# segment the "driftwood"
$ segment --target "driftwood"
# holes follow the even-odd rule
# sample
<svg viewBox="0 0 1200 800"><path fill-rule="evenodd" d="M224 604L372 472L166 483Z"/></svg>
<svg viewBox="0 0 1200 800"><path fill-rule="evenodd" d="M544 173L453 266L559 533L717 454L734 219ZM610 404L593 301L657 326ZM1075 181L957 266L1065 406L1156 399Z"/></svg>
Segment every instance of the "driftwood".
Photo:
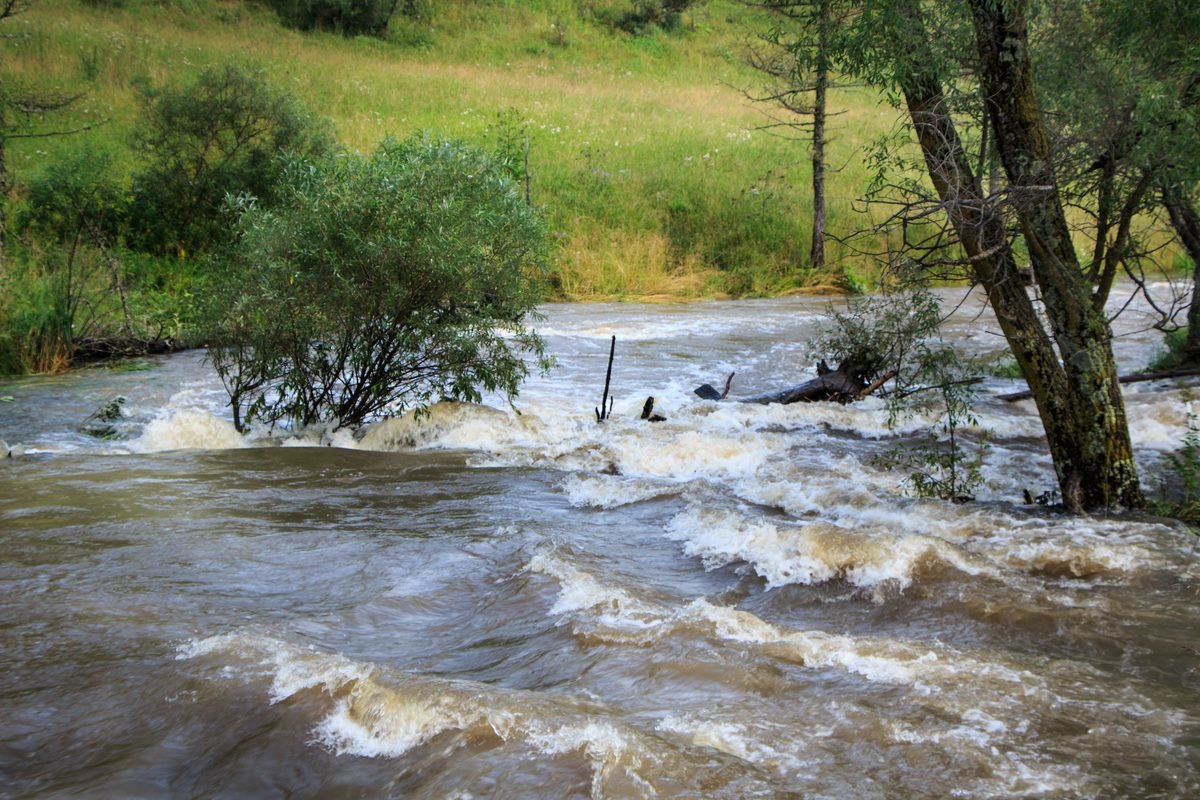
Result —
<svg viewBox="0 0 1200 800"><path fill-rule="evenodd" d="M653 396L649 396L646 400L641 414L640 419L654 423L665 421L666 417L660 414L654 413L654 405L655 401Z"/></svg>
<svg viewBox="0 0 1200 800"><path fill-rule="evenodd" d="M1185 377L1200 376L1200 367L1185 368L1137 373L1118 377L1118 383L1124 384ZM1029 389L1017 392L999 395L998 399L1009 402L1013 402L1033 398L1033 393Z"/></svg>
<svg viewBox="0 0 1200 800"><path fill-rule="evenodd" d="M738 402L762 404L828 401L847 403L864 397L876 391L888 380L896 376L894 372L887 373L868 385L857 366L845 362L835 370L831 369L823 361L818 364L818 376L801 384L777 391L737 399ZM709 400L723 400L727 395L732 374L723 393L706 383L693 391L700 397Z"/></svg>
<svg viewBox="0 0 1200 800"><path fill-rule="evenodd" d="M882 387L884 383L898 376L898 370L890 370L882 375L860 392L855 399L862 399L872 394Z"/></svg>
<svg viewBox="0 0 1200 800"><path fill-rule="evenodd" d="M192 344L176 340L170 337L147 339L130 336L111 336L79 339L74 344L72 359L78 363L93 362L102 360L174 353L190 349Z"/></svg>
<svg viewBox="0 0 1200 800"><path fill-rule="evenodd" d="M612 409L612 405L615 399L609 400L609 391L611 379L613 362L615 354L616 335L612 335L610 350L601 404L595 411L597 422L601 422L610 417Z"/></svg>

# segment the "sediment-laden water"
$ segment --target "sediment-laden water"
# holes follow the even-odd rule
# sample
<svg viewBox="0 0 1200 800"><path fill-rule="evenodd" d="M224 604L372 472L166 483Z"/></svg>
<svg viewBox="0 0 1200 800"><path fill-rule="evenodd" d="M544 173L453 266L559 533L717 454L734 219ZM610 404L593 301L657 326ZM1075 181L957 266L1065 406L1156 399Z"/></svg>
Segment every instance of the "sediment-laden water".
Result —
<svg viewBox="0 0 1200 800"><path fill-rule="evenodd" d="M1200 571L1196 538L1179 525L1137 514L1075 519L1021 501L1055 486L1032 406L993 399L1018 383L990 378L979 407L980 428L992 431L977 502L961 505L909 497L902 475L875 466L875 455L921 435L930 418L913 418L891 433L882 401L768 407L698 401L690 389L735 373L733 396L782 387L812 373L804 344L820 324L825 301L812 298L673 306L601 305L548 307L542 327L559 368L527 385L516 407L441 404L425 418L387 421L360 432L237 435L201 353L0 384L0 434L15 450L0 466L0 793L3 797L820 798L1192 798L1200 795ZM1150 489L1163 456L1179 445L1200 402L1189 390L1161 382L1126 387L1135 446ZM959 308L947 335L968 352L1000 350L995 326L972 298ZM1125 370L1143 367L1159 345L1138 308L1118 321L1117 353ZM128 399L111 441L78 433L79 423L118 394ZM595 423L611 334L618 336L612 420ZM636 418L649 394L668 421L652 425Z"/></svg>

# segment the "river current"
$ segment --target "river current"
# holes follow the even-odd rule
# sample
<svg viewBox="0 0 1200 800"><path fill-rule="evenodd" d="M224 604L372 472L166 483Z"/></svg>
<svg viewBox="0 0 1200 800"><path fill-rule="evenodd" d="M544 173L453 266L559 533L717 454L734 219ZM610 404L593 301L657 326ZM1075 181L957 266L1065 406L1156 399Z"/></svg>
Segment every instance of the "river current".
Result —
<svg viewBox="0 0 1200 800"><path fill-rule="evenodd" d="M1197 538L1179 524L1138 513L1076 519L1022 500L1055 487L1033 404L997 400L1020 383L991 377L983 386L972 441L991 431L975 503L914 499L901 474L879 466L875 457L902 442L920 440L932 418L907 419L890 431L883 401L765 406L699 400L691 389L735 374L731 398L788 386L813 374L805 344L820 327L827 300L796 298L676 305L551 305L539 325L559 366L528 383L515 404L436 405L425 418L388 420L361 431L236 434L219 383L199 351L68 374L0 381L0 435L14 451L0 469L0 797L813 798L1190 798L1200 796L1200 600ZM1147 490L1200 406L1194 390L1162 381L1124 387L1135 445ZM967 353L1002 350L995 324L973 296L958 306L946 335ZM1141 369L1161 345L1137 304L1116 322L1121 371ZM80 423L118 395L127 399L111 440L81 434ZM611 420L596 422L612 334L617 336ZM667 420L654 424L638 419L648 395Z"/></svg>

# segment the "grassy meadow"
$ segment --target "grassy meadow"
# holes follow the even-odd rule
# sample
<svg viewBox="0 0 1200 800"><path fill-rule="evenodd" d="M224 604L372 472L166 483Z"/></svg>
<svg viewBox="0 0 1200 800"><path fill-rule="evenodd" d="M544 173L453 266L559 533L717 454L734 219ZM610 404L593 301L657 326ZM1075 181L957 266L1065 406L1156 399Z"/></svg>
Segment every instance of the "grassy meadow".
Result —
<svg viewBox="0 0 1200 800"><path fill-rule="evenodd" d="M338 141L351 148L370 151L381 138L426 130L486 145L519 128L529 136L532 200L548 212L555 243L553 282L559 296L570 299L635 298L675 299L775 294L843 283L870 272L871 264L830 240L825 271L813 271L806 262L811 211L807 146L764 131L765 113L745 99L741 89L755 87L759 79L742 61L746 38L767 23L734 0L710 0L686 14L679 30L628 35L600 23L606 3L561 0L428 2L427 21L396 20L388 40L289 30L264 6L227 0L179 0L175 2L36 0L24 13L4 21L0 49L4 70L23 84L68 92L86 91L86 97L51 123L61 129L104 123L79 135L9 141L8 163L16 185L76 148L107 149L127 171L133 169L128 141L139 111L133 86L140 81L183 84L207 65L234 62L254 65L334 124ZM869 181L862 149L895 127L897 114L865 90L833 92L830 106L845 112L831 120L828 228L835 237L863 226L863 218L851 208Z"/></svg>

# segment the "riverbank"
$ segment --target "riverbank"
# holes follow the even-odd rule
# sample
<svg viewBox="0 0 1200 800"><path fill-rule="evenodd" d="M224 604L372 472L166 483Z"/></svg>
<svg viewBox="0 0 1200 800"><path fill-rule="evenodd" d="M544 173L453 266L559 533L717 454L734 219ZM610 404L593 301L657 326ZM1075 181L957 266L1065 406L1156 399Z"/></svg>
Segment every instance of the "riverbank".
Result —
<svg viewBox="0 0 1200 800"><path fill-rule="evenodd" d="M687 11L677 29L629 34L612 28L594 4L535 2L520 4L439 3L418 20L398 19L388 40L288 30L260 5L203 0L184 6L130 0L122 5L42 0L6 23L14 34L3 42L6 72L16 81L85 95L62 119L65 128L103 120L103 124L79 136L10 141L9 167L18 183L82 147L108 151L126 173L138 165L129 141L140 111L134 86L184 84L210 64L251 62L317 114L332 120L338 141L352 150L372 149L382 138L428 130L490 147L505 138L528 143L531 201L547 210L555 240L553 286L561 299L674 298L777 295L799 288L842 281L864 269L850 252L830 241L829 268L813 271L806 258L812 212L805 145L764 131L769 107L755 107L741 92L762 82L744 62L746 42L766 29L768 21L735 1L713 0ZM862 150L893 127L897 115L869 91L848 90L832 93L831 108L841 112L831 124L828 228L844 236L861 224L851 207L870 179Z"/></svg>

